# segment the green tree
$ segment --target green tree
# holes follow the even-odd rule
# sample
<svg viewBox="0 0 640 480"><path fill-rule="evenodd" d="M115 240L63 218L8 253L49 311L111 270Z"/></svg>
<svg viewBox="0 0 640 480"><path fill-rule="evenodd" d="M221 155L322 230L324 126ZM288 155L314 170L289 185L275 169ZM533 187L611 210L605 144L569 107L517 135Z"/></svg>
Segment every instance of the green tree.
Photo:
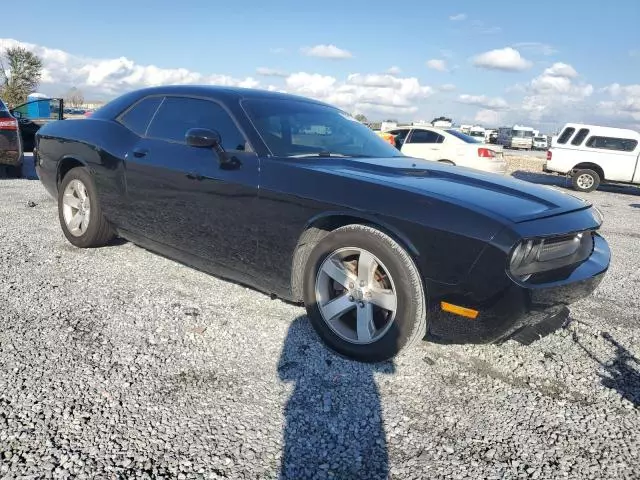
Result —
<svg viewBox="0 0 640 480"><path fill-rule="evenodd" d="M28 95L36 91L39 85L41 78L43 65L41 59L32 52L22 47L12 47L6 49L0 57L0 94L9 105L14 106L25 102Z"/></svg>
<svg viewBox="0 0 640 480"><path fill-rule="evenodd" d="M364 122L363 123L368 121L366 116L364 114L360 113L354 116L354 118L360 122Z"/></svg>

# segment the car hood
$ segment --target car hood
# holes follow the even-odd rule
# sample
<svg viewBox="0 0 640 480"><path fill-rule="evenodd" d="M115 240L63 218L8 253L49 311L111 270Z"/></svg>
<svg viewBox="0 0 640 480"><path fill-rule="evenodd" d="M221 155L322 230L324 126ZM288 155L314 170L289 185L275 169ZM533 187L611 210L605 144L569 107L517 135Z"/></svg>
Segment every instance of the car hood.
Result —
<svg viewBox="0 0 640 480"><path fill-rule="evenodd" d="M591 203L551 187L518 180L512 177L489 173L469 168L449 166L412 157L393 157L395 158L357 159L333 158L305 164L309 168L321 170L359 178L401 189L412 191L431 198L447 201L485 214L492 217L498 217L516 223L554 216L591 207Z"/></svg>

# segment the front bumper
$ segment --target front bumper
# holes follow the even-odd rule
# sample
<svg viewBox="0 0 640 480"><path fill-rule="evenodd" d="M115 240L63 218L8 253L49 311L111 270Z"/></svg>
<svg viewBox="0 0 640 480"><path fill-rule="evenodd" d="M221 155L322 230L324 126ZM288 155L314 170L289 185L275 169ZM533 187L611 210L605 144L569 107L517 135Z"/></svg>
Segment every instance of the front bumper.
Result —
<svg viewBox="0 0 640 480"><path fill-rule="evenodd" d="M492 298L477 304L467 303L461 305L479 311L479 315L473 320L442 311L440 307L440 300L461 304L465 299L455 295L450 298L446 295L431 302L428 320L429 324L428 340L440 343L499 343L512 338L528 344L533 338L544 335L561 326L568 316L567 306L590 295L598 286L604 277L610 263L611 253L607 242L597 234L594 239L594 250L588 259L570 270L555 275L554 280L549 280L544 277L524 283L517 283L510 279L509 285Z"/></svg>

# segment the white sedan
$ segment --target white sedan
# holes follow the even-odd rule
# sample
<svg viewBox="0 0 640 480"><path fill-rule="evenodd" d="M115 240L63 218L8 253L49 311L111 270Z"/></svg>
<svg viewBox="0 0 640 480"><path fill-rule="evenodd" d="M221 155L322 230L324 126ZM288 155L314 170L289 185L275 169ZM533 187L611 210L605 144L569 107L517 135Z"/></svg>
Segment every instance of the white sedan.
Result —
<svg viewBox="0 0 640 480"><path fill-rule="evenodd" d="M504 175L507 169L507 165L503 155L502 146L486 144L473 137L451 128L442 128L413 126L393 129L386 132L395 135L396 141L396 146L403 154L413 157L459 166L467 167L492 173Z"/></svg>

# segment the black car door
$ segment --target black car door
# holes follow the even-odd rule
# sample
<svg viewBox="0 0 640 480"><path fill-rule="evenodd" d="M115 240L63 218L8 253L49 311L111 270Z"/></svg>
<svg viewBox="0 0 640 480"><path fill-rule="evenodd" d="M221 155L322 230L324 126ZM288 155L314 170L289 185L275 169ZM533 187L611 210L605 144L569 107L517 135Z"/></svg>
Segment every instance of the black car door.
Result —
<svg viewBox="0 0 640 480"><path fill-rule="evenodd" d="M162 101L145 133L126 155L126 185L129 210L127 226L132 232L158 243L199 257L206 262L212 262L251 274L255 261L257 241L252 220L257 194L259 167L257 154L253 153L245 137L227 110L220 104L209 99L173 96L167 96ZM185 134L190 128L208 128L220 133L223 148L235 161L231 164L223 164L214 149L186 145Z"/></svg>

